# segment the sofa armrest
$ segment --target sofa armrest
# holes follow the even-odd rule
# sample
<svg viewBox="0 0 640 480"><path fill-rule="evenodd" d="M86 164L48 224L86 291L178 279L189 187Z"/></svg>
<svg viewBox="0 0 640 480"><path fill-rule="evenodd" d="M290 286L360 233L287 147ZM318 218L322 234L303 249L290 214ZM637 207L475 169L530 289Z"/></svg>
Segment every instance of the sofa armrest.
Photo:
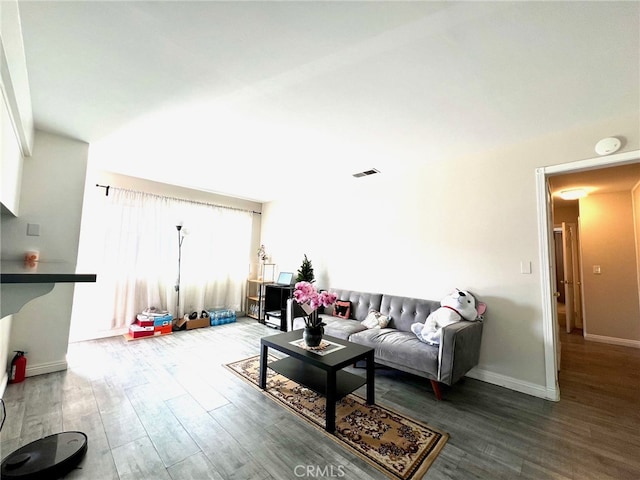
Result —
<svg viewBox="0 0 640 480"><path fill-rule="evenodd" d="M462 377L472 368L478 364L479 358L483 323L479 321L475 322L465 321L461 321L447 326L442 329L439 351L439 362L438 381L448 385L452 385Z"/></svg>

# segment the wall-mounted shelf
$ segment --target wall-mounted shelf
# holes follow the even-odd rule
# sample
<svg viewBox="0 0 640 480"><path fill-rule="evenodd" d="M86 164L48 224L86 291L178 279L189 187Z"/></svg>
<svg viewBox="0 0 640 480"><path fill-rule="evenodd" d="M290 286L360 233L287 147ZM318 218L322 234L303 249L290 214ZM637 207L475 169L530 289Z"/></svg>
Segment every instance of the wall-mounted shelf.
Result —
<svg viewBox="0 0 640 480"><path fill-rule="evenodd" d="M16 313L28 302L35 298L45 295L53 289L56 283L96 282L97 274L77 273L75 265L62 262L38 262L35 267L28 267L22 262L0 262L0 293L2 300L0 307L0 318Z"/></svg>

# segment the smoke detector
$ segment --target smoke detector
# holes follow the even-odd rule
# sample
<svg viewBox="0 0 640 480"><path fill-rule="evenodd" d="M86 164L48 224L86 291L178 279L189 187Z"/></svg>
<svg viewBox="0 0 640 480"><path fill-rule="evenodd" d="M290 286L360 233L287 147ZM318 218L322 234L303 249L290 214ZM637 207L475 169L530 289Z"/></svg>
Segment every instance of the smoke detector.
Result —
<svg viewBox="0 0 640 480"><path fill-rule="evenodd" d="M608 155L617 152L621 146L621 142L618 138L614 137L609 137L601 140L595 145L595 150L598 155Z"/></svg>

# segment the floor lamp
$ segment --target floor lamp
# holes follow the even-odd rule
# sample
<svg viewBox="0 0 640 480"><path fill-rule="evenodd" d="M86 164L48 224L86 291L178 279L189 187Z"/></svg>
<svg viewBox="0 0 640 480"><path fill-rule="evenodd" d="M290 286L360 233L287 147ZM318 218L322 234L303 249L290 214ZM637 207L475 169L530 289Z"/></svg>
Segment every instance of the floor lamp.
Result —
<svg viewBox="0 0 640 480"><path fill-rule="evenodd" d="M181 231L182 231L182 224L176 225L178 236L178 271L177 280L175 286L175 291L177 292L176 315L179 320L183 315L180 311L180 285L181 263L181 249L184 238L184 236Z"/></svg>

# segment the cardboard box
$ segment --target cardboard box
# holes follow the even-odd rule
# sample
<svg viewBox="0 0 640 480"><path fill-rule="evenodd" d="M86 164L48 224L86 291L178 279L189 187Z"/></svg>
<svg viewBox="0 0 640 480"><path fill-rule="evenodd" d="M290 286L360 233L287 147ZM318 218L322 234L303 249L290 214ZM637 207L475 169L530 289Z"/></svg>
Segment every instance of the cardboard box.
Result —
<svg viewBox="0 0 640 480"><path fill-rule="evenodd" d="M135 322L137 324L140 326L145 327L149 326L153 327L154 326L154 322L153 318L146 317L139 315L138 316Z"/></svg>
<svg viewBox="0 0 640 480"><path fill-rule="evenodd" d="M186 330L186 326L187 318L178 318L174 320L173 325L173 331L179 331Z"/></svg>
<svg viewBox="0 0 640 480"><path fill-rule="evenodd" d="M154 325L154 327L172 325L173 323L173 318L171 314L170 314L160 317L153 317Z"/></svg>
<svg viewBox="0 0 640 480"><path fill-rule="evenodd" d="M210 326L209 321L211 320L208 318L199 318L197 319L187 319L186 324L186 329L188 330L198 328L206 327Z"/></svg>
<svg viewBox="0 0 640 480"><path fill-rule="evenodd" d="M154 335L162 335L167 334L172 332L172 324L168 324L168 325L161 326L157 326L153 327L154 329Z"/></svg>
<svg viewBox="0 0 640 480"><path fill-rule="evenodd" d="M133 324L129 326L129 333L132 338L139 338L149 336L154 336L154 327L150 326L144 327L137 324Z"/></svg>
<svg viewBox="0 0 640 480"><path fill-rule="evenodd" d="M176 320L173 324L173 331L189 330L197 328L208 327L210 318L199 318L195 319L181 318Z"/></svg>
<svg viewBox="0 0 640 480"><path fill-rule="evenodd" d="M136 320L139 325L144 326L164 326L172 324L173 318L171 314L159 315L147 315L142 313L138 314Z"/></svg>

